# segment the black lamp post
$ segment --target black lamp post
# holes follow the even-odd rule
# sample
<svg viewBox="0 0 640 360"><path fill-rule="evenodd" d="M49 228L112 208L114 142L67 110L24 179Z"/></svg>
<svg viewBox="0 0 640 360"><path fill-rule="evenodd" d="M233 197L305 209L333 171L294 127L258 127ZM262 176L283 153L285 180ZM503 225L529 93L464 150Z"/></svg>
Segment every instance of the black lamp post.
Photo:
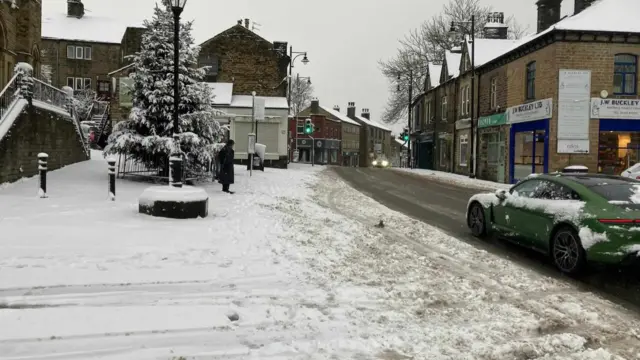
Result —
<svg viewBox="0 0 640 360"><path fill-rule="evenodd" d="M409 68L409 77L408 100L408 128L407 126L409 138L407 142L407 168L413 168L411 148L412 119L412 114L413 80L413 70ZM398 83L397 90L400 91L400 86ZM401 80L401 75L398 75L398 80Z"/></svg>
<svg viewBox="0 0 640 360"><path fill-rule="evenodd" d="M307 56L307 52L294 52L291 45L290 50L290 55L289 53L290 59L289 67L288 86L288 99L289 109L291 113L291 97L292 71L293 66L294 68L294 63L297 58L301 56L303 56L302 63L305 65L309 63L308 57Z"/></svg>
<svg viewBox="0 0 640 360"><path fill-rule="evenodd" d="M180 29L180 16L186 4L187 0L171 0L171 7L174 17L174 102L173 125L174 153L170 157L170 186L178 187L182 187L182 171L183 167L181 154L180 154L178 133L180 132L179 127L179 105L180 101L179 86L179 81L180 41L179 37Z"/></svg>
<svg viewBox="0 0 640 360"><path fill-rule="evenodd" d="M476 176L475 142L476 125L474 107L476 91L475 84L476 71L475 66L475 15L471 15L471 21L451 22L450 35L456 35L458 32L456 25L461 25L462 33L466 35L466 26L470 24L471 50L471 96L470 101L471 123L471 140L470 145L471 150L470 165L470 171L469 178L475 178ZM463 43L466 47L466 38Z"/></svg>

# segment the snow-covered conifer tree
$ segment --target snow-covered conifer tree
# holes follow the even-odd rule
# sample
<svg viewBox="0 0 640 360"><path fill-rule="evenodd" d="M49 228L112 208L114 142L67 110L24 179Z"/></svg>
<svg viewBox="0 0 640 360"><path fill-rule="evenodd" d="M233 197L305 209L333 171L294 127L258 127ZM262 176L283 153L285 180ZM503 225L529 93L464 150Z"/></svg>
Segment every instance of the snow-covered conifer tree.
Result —
<svg viewBox="0 0 640 360"><path fill-rule="evenodd" d="M133 56L133 70L130 76L133 83L131 91L133 106L128 120L118 123L114 128L104 152L105 156L119 154L123 154L152 167L166 169L166 158L173 150L174 72L174 22L168 0L163 0L161 6L156 6L153 18L145 22L146 31L142 38L141 51ZM205 71L196 67L199 48L194 46L194 40L191 34L192 22L182 22L180 29L180 38L179 89L180 93L179 114L179 122L180 148L189 158L188 164L203 164L210 160L212 145L217 141L220 134L220 124L213 118L219 111L212 107L212 91L203 81Z"/></svg>

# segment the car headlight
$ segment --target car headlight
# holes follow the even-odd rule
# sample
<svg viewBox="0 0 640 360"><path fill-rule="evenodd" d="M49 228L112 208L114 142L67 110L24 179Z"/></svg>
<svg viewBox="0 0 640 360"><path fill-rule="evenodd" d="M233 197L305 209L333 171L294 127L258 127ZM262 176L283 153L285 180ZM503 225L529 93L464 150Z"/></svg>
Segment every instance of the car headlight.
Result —
<svg viewBox="0 0 640 360"><path fill-rule="evenodd" d="M386 166L384 167L388 166L388 161L382 161L382 166Z"/></svg>
<svg viewBox="0 0 640 360"><path fill-rule="evenodd" d="M372 164L372 165L376 166L377 165L377 161L373 161Z"/></svg>

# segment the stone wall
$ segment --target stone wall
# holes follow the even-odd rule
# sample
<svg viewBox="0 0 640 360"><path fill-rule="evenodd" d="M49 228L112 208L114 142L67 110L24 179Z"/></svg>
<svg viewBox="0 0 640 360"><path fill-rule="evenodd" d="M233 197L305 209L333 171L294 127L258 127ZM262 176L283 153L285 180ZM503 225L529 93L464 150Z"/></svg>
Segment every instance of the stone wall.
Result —
<svg viewBox="0 0 640 360"><path fill-rule="evenodd" d="M17 8L14 8L9 1L0 1L0 47L5 50L0 55L0 85L3 87L13 77L13 67L19 62L26 62L33 65L37 75L39 75L41 60L41 29L42 15L41 2L30 0L22 0L17 2Z"/></svg>
<svg viewBox="0 0 640 360"><path fill-rule="evenodd" d="M0 142L0 183L12 182L24 177L30 177L38 174L38 167L37 154L45 151L49 156L48 170L53 170L88 159L76 128L70 119L50 111L27 105L25 109L15 121L9 132Z"/></svg>
<svg viewBox="0 0 640 360"><path fill-rule="evenodd" d="M225 82L234 84L234 95L249 95L254 91L260 96L286 96L286 81L282 81L287 77L288 56L275 50L273 44L241 25L236 25L202 44L198 60L200 66L213 59L217 61L218 71L216 77L210 76L206 80L210 82Z"/></svg>

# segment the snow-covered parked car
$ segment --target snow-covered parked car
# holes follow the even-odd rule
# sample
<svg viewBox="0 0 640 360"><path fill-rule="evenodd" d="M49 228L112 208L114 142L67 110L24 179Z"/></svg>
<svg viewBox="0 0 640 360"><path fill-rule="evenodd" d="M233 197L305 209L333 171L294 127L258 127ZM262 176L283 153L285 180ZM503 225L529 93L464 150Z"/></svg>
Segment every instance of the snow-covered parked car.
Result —
<svg viewBox="0 0 640 360"><path fill-rule="evenodd" d="M477 194L470 198L467 209L467 223L474 237L482 237L494 233L523 245L547 253L562 272L573 274L579 273L588 262L593 262L624 265L640 260L640 181L618 176L565 171L561 173L543 174L525 179L508 190L498 190L494 193Z"/></svg>
<svg viewBox="0 0 640 360"><path fill-rule="evenodd" d="M621 173L621 176L630 178L640 180L640 163L636 163Z"/></svg>

